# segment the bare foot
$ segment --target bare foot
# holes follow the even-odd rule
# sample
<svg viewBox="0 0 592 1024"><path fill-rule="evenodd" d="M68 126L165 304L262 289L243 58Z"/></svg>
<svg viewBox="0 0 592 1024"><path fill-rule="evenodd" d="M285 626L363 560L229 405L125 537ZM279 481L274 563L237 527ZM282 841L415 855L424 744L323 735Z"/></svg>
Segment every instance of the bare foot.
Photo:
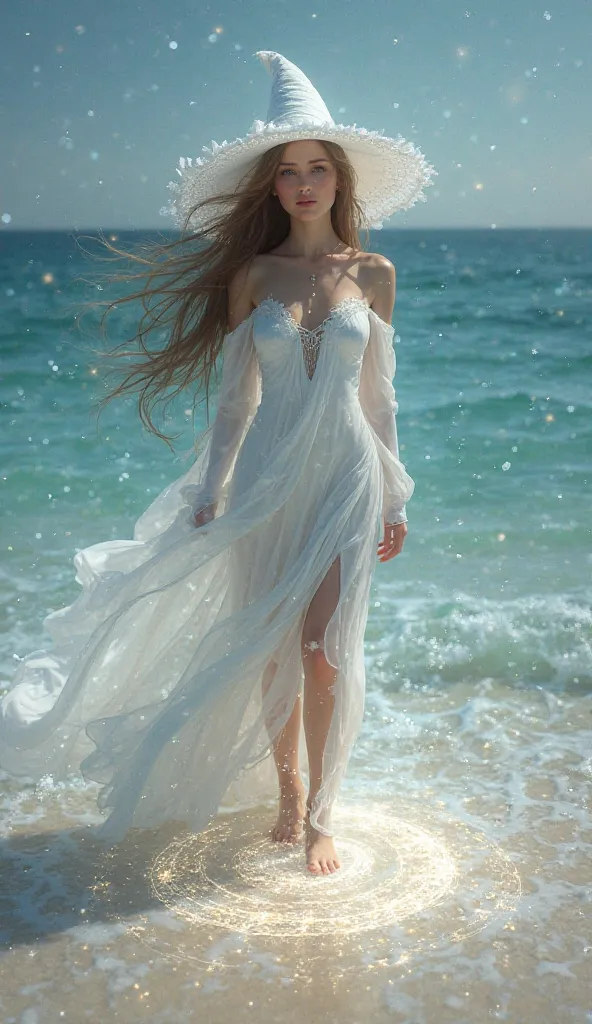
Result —
<svg viewBox="0 0 592 1024"><path fill-rule="evenodd" d="M340 862L338 858L332 837L327 836L312 827L309 820L309 807L305 819L306 841L306 853L307 867L310 872L317 875L322 874L327 875L333 873L341 867Z"/></svg>
<svg viewBox="0 0 592 1024"><path fill-rule="evenodd" d="M303 832L303 821L306 810L305 789L301 783L281 790L280 794L278 816L276 824L270 832L270 836L273 841L287 843L294 843L301 839Z"/></svg>

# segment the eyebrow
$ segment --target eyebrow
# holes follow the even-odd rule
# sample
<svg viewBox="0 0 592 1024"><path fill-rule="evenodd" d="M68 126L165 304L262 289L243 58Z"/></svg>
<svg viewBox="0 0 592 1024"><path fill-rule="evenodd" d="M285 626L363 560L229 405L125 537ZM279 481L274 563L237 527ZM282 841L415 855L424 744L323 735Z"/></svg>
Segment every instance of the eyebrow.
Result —
<svg viewBox="0 0 592 1024"><path fill-rule="evenodd" d="M319 158L315 159L306 161L310 164L310 163L329 162L328 158ZM279 166L297 166L297 164L293 162L289 162L281 161Z"/></svg>

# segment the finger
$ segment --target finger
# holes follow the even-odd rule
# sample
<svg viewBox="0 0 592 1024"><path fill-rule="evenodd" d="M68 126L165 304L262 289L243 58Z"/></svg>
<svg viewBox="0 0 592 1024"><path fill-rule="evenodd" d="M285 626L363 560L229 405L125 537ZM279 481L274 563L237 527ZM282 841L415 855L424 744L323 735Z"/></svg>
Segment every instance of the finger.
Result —
<svg viewBox="0 0 592 1024"><path fill-rule="evenodd" d="M390 558L400 550L399 546L394 542L388 545L384 553L386 557Z"/></svg>

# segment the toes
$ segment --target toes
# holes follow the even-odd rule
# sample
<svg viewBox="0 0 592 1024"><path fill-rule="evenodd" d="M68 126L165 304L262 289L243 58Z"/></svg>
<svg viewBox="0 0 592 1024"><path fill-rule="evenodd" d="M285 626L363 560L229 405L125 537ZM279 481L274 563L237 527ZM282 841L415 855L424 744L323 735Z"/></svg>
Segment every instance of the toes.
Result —
<svg viewBox="0 0 592 1024"><path fill-rule="evenodd" d="M315 859L310 861L307 865L308 869L311 873L318 874L324 874L324 875L329 873L326 862L322 860Z"/></svg>
<svg viewBox="0 0 592 1024"><path fill-rule="evenodd" d="M331 874L340 869L340 863L338 860L330 859L314 859L307 862L307 867L310 872L314 874L321 874L326 875Z"/></svg>
<svg viewBox="0 0 592 1024"><path fill-rule="evenodd" d="M287 826L276 826L268 833L272 841L293 845L298 842L301 836L301 832Z"/></svg>

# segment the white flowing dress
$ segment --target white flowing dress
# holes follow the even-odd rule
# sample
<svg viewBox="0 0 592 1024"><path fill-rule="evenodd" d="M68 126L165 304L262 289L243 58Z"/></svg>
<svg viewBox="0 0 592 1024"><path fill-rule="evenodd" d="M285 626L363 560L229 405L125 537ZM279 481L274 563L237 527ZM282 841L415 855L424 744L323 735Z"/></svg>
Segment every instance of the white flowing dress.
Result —
<svg viewBox="0 0 592 1024"><path fill-rule="evenodd" d="M97 543L74 556L76 579L83 589L73 604L44 619L53 647L25 656L0 707L0 766L13 775L64 780L76 772L101 785L98 807L110 813L102 827L103 836L117 842L130 826L151 827L176 819L201 832L226 801L258 802L277 782L271 744L290 715L304 680L300 635L309 604L334 561L339 557L339 599L324 627L324 653L336 672L333 713L323 757L322 784L311 809L311 824L331 836L331 811L363 716L365 688L363 646L373 568L383 524L406 521L405 505L415 486L399 459L396 422L394 331L360 297L343 298L315 331L304 331L281 302L268 295L224 341L222 374L215 421L202 433L193 467L158 496L135 525L133 539ZM217 499L216 517L197 529L192 520L194 511ZM271 684L263 686L264 672L273 663Z"/></svg>

